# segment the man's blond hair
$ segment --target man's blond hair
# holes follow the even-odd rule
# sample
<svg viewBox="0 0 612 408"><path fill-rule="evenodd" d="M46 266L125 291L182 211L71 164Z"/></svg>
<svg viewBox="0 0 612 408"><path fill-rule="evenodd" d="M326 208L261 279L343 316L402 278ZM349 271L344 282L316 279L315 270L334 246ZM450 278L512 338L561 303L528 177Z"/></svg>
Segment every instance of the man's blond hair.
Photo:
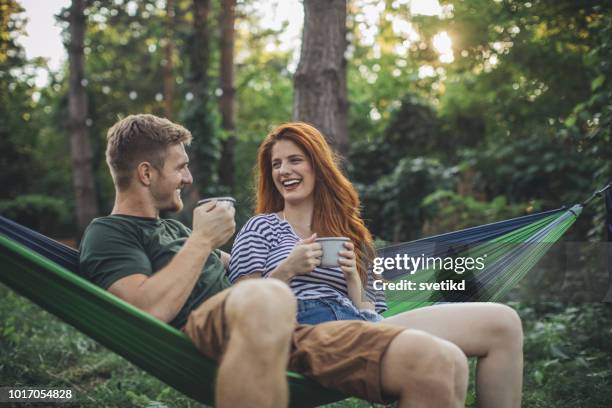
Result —
<svg viewBox="0 0 612 408"><path fill-rule="evenodd" d="M106 160L111 172L116 187L120 190L124 190L129 187L135 170L139 163L146 161L160 171L163 167L168 147L182 143L188 146L191 142L192 136L187 129L166 119L149 114L129 115L115 124L108 130L107 139Z"/></svg>

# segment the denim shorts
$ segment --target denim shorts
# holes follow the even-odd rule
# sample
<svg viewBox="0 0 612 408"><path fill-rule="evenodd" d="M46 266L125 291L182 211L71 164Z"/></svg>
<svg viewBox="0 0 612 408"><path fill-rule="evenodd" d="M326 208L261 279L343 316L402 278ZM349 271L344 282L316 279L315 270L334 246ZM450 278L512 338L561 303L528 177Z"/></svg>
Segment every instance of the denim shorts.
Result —
<svg viewBox="0 0 612 408"><path fill-rule="evenodd" d="M384 318L373 310L358 310L348 298L320 298L318 299L298 299L298 308L297 319L300 324L315 324L329 321L342 320L358 320L374 322L380 321Z"/></svg>

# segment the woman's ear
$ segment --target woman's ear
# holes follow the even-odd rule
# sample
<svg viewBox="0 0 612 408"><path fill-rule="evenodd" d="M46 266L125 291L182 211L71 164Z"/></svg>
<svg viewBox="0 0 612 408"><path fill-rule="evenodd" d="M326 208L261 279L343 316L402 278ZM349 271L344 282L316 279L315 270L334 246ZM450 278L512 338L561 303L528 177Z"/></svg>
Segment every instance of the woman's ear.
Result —
<svg viewBox="0 0 612 408"><path fill-rule="evenodd" d="M150 186L152 177L152 174L154 170L152 165L148 162L140 162L137 167L137 176L138 180L142 185L146 186Z"/></svg>

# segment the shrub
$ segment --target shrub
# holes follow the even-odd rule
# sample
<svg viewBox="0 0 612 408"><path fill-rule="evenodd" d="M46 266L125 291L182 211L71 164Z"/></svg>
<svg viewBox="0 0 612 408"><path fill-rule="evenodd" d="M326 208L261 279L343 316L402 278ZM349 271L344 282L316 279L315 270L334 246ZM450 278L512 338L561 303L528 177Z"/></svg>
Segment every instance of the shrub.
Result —
<svg viewBox="0 0 612 408"><path fill-rule="evenodd" d="M65 204L62 200L44 195L23 195L14 199L0 200L0 215L47 235L62 235L70 231L71 215L70 207Z"/></svg>

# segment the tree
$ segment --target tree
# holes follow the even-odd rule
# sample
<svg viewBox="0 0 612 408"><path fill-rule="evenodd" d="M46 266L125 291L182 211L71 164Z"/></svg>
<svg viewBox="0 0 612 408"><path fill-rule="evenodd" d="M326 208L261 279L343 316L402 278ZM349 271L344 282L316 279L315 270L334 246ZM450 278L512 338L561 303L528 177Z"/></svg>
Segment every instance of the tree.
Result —
<svg viewBox="0 0 612 408"><path fill-rule="evenodd" d="M347 123L348 107L346 77L346 61L344 55L347 47L346 34L346 25L347 7L346 0L304 0L304 23L300 61L294 77L294 96L293 115L294 119L311 123L323 133L332 147L344 156L348 150L348 127Z"/></svg>
<svg viewBox="0 0 612 408"><path fill-rule="evenodd" d="M149 113L161 116L166 115L166 102L171 99L164 89L166 63L165 42L171 34L174 50L183 50L183 40L177 34L181 27L174 27L170 35L168 31L168 10L157 6L157 0L143 0L138 2L105 2L95 1L87 2L87 19L84 50L86 56L85 67L88 83L86 88L90 123L88 127L93 155L92 164L98 192L98 204L102 213L110 212L113 204L114 188L105 161L106 132L117 120L130 114ZM56 106L57 113L53 116L66 115L67 103L63 98L68 92L67 72L57 74L57 83L49 85L42 94L41 102L48 106ZM187 86L183 72L188 62L174 57L169 79L174 89L174 95L185 95ZM64 131L58 120L48 117L46 121L50 133L60 133ZM176 97L172 102L172 111L174 120L186 99ZM48 141L54 143L49 148L65 149L49 135ZM56 171L45 176L54 176L54 190L59 182ZM49 167L55 170L59 165L56 159ZM65 23L65 35L68 40L69 25ZM175 0L174 11L182 3ZM53 150L56 156L64 150ZM69 13L62 19L67 21Z"/></svg>
<svg viewBox="0 0 612 408"><path fill-rule="evenodd" d="M192 98L186 105L183 113L184 123L194 136L194 140L191 146L192 168L194 175L194 183L187 193L187 202L192 205L202 194L215 194L217 181L217 166L220 148L214 118L213 109L210 102L210 81L208 73L210 62L210 35L209 24L210 0L192 0L192 14L193 26L188 38L189 62L188 84Z"/></svg>
<svg viewBox="0 0 612 408"><path fill-rule="evenodd" d="M33 91L31 78L19 81L18 77L25 76L26 60L24 50L16 40L18 36L24 34L24 20L19 15L23 10L16 1L11 0L3 4L0 16L0 166L2 170L0 174L0 199L12 199L26 192L26 188L31 179L33 169L32 150L33 141L31 96Z"/></svg>
<svg viewBox="0 0 612 408"><path fill-rule="evenodd" d="M226 137L222 144L222 152L220 166L220 182L232 191L234 190L235 179L234 172L234 150L236 142L235 131L235 108L234 65L234 29L236 0L223 0L221 13L220 60L220 79L222 94L219 102L222 121L221 126L226 133Z"/></svg>
<svg viewBox="0 0 612 408"><path fill-rule="evenodd" d="M98 213L98 208L92 168L92 155L87 124L88 109L87 96L85 91L86 81L84 73L84 45L85 29L84 0L73 0L70 10L70 41L67 46L69 55L70 76L69 81L69 111L68 128L70 132L71 157L73 172L73 185L75 197L75 208L79 238L89 223Z"/></svg>
<svg viewBox="0 0 612 408"><path fill-rule="evenodd" d="M174 29L174 20L175 16L174 11L174 0L167 0L166 7L166 35L164 49L164 65L163 73L164 83L164 113L167 119L172 120L173 116L174 94L175 89L174 88L175 79L173 73L173 61L174 43L173 39Z"/></svg>
<svg viewBox="0 0 612 408"><path fill-rule="evenodd" d="M440 101L439 115L447 122L455 140L470 137L474 132L472 127L461 125L466 121L482 124L486 137L473 139L476 144L472 151L464 148L460 154L466 162L470 160L481 175L488 198L503 194L513 201L539 199L549 206L583 199L585 193L609 179L609 132L605 118L610 82L603 79L609 76L608 52L610 41L610 4L605 2L589 1L582 2L538 0L531 2L507 0L502 2L475 1L471 2L453 2L453 17L437 21L423 20L420 25L436 30L447 30L454 41L456 59L447 71L446 92Z"/></svg>

